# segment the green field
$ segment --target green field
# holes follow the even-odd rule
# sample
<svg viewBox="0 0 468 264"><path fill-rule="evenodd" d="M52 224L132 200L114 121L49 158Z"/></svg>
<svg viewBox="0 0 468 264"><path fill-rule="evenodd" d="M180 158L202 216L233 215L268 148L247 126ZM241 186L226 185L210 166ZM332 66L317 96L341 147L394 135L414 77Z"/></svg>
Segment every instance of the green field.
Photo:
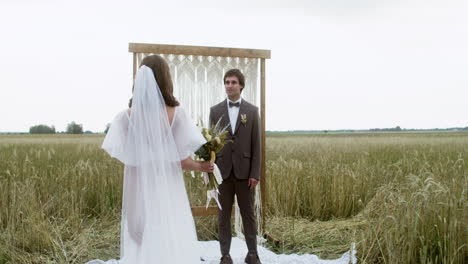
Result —
<svg viewBox="0 0 468 264"><path fill-rule="evenodd" d="M325 258L334 258L348 250L352 242L356 242L360 263L466 263L468 259L468 208L467 204L468 182L468 133L456 132L432 133L416 133L403 133L303 134L269 134L267 138L267 183L266 231L274 240L267 245L278 253L313 253ZM42 136L24 135L1 135L0 140L0 263L81 263L94 258L109 259L119 255L119 228L123 166L99 148L103 139L102 135L75 136L65 135ZM216 217L196 217L199 240L217 239ZM204 205L205 193L200 181L186 174L186 183L192 205Z"/></svg>

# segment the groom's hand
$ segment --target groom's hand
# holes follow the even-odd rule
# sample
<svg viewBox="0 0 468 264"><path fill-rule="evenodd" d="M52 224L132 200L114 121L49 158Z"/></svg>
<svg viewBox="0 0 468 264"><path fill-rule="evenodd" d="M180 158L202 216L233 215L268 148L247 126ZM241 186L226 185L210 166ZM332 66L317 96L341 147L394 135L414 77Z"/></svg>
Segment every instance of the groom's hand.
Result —
<svg viewBox="0 0 468 264"><path fill-rule="evenodd" d="M256 186L258 184L258 180L253 178L249 178L248 183L249 188L250 186L250 190L253 190Z"/></svg>

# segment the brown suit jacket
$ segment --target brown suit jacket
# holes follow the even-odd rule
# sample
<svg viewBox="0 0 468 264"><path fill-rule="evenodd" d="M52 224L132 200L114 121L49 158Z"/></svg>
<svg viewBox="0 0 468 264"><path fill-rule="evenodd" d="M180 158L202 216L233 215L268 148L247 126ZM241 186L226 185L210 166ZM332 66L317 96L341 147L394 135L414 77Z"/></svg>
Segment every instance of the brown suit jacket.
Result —
<svg viewBox="0 0 468 264"><path fill-rule="evenodd" d="M261 153L260 124L259 111L257 107L242 99L240 106L236 127L233 135L229 126L228 139L235 141L226 145L221 152L217 153L215 162L218 166L224 179L228 178L233 168L236 179L244 179L253 178L260 180ZM221 118L220 125L224 127L230 124L227 102L227 99L210 108L210 125L215 125ZM241 116L246 114L246 120L245 125L241 120Z"/></svg>

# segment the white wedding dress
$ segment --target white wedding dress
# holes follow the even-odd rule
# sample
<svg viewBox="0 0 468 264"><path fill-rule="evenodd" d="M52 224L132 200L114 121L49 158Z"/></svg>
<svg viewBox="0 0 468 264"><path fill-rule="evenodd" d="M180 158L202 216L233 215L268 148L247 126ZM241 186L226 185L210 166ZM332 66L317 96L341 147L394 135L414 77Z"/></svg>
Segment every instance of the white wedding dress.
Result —
<svg viewBox="0 0 468 264"><path fill-rule="evenodd" d="M196 235L195 227L184 183L183 174L180 161L188 157L202 145L206 142L200 131L183 108L177 106L171 125L169 122L164 101L151 69L143 65L137 73L134 89L132 109L120 112L114 119L102 146L111 156L116 158L125 164L121 226L121 245L120 260L110 260L106 262L99 260L91 261L87 264L104 263L134 264L167 263L200 263L200 251Z"/></svg>

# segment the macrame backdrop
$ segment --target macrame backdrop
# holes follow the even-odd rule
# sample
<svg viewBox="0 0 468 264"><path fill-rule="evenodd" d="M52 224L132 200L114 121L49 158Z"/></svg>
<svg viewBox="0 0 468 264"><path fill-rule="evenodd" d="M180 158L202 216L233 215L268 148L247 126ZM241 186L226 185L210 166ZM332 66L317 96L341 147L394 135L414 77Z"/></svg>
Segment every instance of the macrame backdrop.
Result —
<svg viewBox="0 0 468 264"><path fill-rule="evenodd" d="M201 121L205 127L209 125L209 115L210 107L220 102L226 98L223 82L224 73L230 69L235 68L240 69L245 76L245 87L242 93L242 98L257 106L260 106L259 89L259 58L253 58L226 57L212 56L176 55L172 54L157 54L166 59L169 65L174 85L174 94L184 108L191 114L192 118L198 122ZM257 217L258 229L258 235L263 234L262 225L262 219L261 192L260 183L255 192L255 208ZM239 209L235 201L235 227L236 235L243 239L242 228L242 222ZM136 53L136 65L139 66L143 58L154 53ZM263 243L264 239L259 235L258 242Z"/></svg>

